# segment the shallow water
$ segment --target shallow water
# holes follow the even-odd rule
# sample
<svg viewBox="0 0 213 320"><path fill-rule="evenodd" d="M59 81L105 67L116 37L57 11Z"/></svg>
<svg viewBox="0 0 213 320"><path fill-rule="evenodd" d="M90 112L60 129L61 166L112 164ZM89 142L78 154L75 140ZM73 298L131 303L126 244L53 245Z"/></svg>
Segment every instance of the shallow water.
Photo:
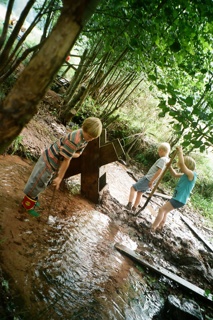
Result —
<svg viewBox="0 0 213 320"><path fill-rule="evenodd" d="M31 295L26 303L26 314L22 315L22 319L42 319L48 320L63 319L126 319L130 320L141 319L151 320L153 315L160 307L161 302L157 292L148 292L142 277L137 271L129 260L123 256L114 248L114 244L118 242L123 244L134 250L136 249L136 244L126 235L121 233L108 217L95 210L90 212L79 212L74 216L66 220L59 220L49 217L49 224L51 224L51 231L47 231L47 241L45 245L40 247L36 257L38 261L32 268L32 284ZM45 252L45 259L43 256Z"/></svg>

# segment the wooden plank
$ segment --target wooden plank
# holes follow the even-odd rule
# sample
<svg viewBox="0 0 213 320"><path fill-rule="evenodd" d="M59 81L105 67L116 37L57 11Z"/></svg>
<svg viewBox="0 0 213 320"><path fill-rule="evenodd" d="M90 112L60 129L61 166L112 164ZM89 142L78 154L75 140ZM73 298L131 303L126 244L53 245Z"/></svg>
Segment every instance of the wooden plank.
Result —
<svg viewBox="0 0 213 320"><path fill-rule="evenodd" d="M100 167L107 164L118 160L118 156L115 149L114 145L112 143L108 143L100 147L100 154L99 167Z"/></svg>
<svg viewBox="0 0 213 320"><path fill-rule="evenodd" d="M191 229L198 239L200 239L208 248L209 249L213 252L213 246L209 243L207 241L199 232L189 221L188 219L181 215L181 218L186 225Z"/></svg>
<svg viewBox="0 0 213 320"><path fill-rule="evenodd" d="M167 199L171 199L172 198L171 194L170 196L165 194L159 193L154 193L153 196L161 197L162 198ZM150 194L152 192L148 191L147 194Z"/></svg>
<svg viewBox="0 0 213 320"><path fill-rule="evenodd" d="M81 170L81 193L86 196L89 200L95 203L99 203L99 150L100 146L99 143L99 139L96 139L89 142L81 156L82 157Z"/></svg>
<svg viewBox="0 0 213 320"><path fill-rule="evenodd" d="M102 173L102 175L99 179L99 192L103 190L102 189L106 186L106 173L105 171L103 175Z"/></svg>
<svg viewBox="0 0 213 320"><path fill-rule="evenodd" d="M103 129L100 137L100 146L101 146L107 143L107 133L106 129Z"/></svg>
<svg viewBox="0 0 213 320"><path fill-rule="evenodd" d="M117 140L113 140L112 142L115 148L116 152L118 156L118 158L123 157L124 157L125 153L123 148L121 144L119 139L115 139Z"/></svg>
<svg viewBox="0 0 213 320"><path fill-rule="evenodd" d="M81 168L82 158L81 156L78 158L74 158L72 159L68 168L64 176L64 179L66 179L77 174L81 173Z"/></svg>
<svg viewBox="0 0 213 320"><path fill-rule="evenodd" d="M213 296L211 293L207 296L205 295L205 291L197 286L184 279L165 269L159 266L155 266L145 261L142 256L136 253L132 250L121 244L117 243L116 242L115 247L118 251L119 251L123 253L135 261L145 266L159 274L160 274L174 281L183 287L192 291L196 294L208 300L213 304Z"/></svg>

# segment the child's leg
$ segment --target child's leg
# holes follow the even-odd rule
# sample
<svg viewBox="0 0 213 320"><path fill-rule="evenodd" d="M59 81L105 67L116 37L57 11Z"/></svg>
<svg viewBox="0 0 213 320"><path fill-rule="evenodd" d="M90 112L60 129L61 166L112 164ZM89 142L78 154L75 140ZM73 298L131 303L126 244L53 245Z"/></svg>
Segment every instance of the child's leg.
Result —
<svg viewBox="0 0 213 320"><path fill-rule="evenodd" d="M130 188L129 201L130 202L132 203L135 197L136 191L133 186Z"/></svg>
<svg viewBox="0 0 213 320"><path fill-rule="evenodd" d="M140 191L138 191L136 197L134 204L134 206L132 207L137 208L140 202L142 194L144 194Z"/></svg>
<svg viewBox="0 0 213 320"><path fill-rule="evenodd" d="M38 195L46 188L48 183L51 179L54 173L52 169L49 168L44 160L42 155L39 159L34 168L25 186L24 191L25 195L22 201L22 207L25 208L31 215L30 211L34 213L32 215L38 216L34 209L37 204L38 206Z"/></svg>
<svg viewBox="0 0 213 320"><path fill-rule="evenodd" d="M166 218L168 213L174 209L170 202L169 201L167 202L160 208L159 209L158 214L153 224L152 225L151 229L154 231L164 222L165 224Z"/></svg>
<svg viewBox="0 0 213 320"><path fill-rule="evenodd" d="M52 169L49 168L46 163L43 159L43 155L42 155L37 162L26 184L24 189L24 193L31 198L31 199L36 200L39 194L46 188L54 173Z"/></svg>
<svg viewBox="0 0 213 320"><path fill-rule="evenodd" d="M158 229L163 229L163 228L165 224L168 213L169 212L165 213L163 219L158 226Z"/></svg>
<svg viewBox="0 0 213 320"><path fill-rule="evenodd" d="M134 200L136 192L136 191L133 186L130 188L130 191L128 203L126 207L127 209L131 210L132 208L132 204Z"/></svg>

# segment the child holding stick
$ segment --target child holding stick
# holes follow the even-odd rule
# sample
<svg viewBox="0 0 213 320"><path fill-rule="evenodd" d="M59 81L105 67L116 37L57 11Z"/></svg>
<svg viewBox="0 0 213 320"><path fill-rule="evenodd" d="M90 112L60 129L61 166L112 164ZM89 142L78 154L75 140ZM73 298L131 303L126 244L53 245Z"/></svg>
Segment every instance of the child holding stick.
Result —
<svg viewBox="0 0 213 320"><path fill-rule="evenodd" d="M140 179L134 184L132 186L130 190L129 199L128 203L126 207L128 210L132 210L135 213L140 202L141 198L143 194L144 193L155 185L160 177L166 165L169 161L170 146L169 143L164 142L159 145L158 150L159 158L153 165L149 170L145 176Z"/></svg>
<svg viewBox="0 0 213 320"><path fill-rule="evenodd" d="M177 147L178 161L178 166L181 172L179 174L172 166L168 167L172 175L177 178L180 178L175 188L174 193L172 198L167 202L159 209L158 214L153 224L152 223L151 231L155 232L158 229L162 229L166 221L168 213L174 209L181 208L186 204L193 189L197 178L197 175L195 171L195 163L194 159L188 156L183 156L182 146Z"/></svg>

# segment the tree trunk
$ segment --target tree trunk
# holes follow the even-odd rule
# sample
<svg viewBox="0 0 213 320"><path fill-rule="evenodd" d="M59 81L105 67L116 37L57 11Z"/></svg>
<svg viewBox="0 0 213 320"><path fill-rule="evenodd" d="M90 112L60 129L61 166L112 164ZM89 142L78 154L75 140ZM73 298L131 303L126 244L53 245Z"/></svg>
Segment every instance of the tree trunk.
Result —
<svg viewBox="0 0 213 320"><path fill-rule="evenodd" d="M73 46L79 34L82 29L83 25L93 12L99 0L64 0L62 12L53 30L39 51L24 70L21 74L11 91L0 106L0 120L1 124L0 131L0 154L8 147L15 137L17 137L23 128L37 112L37 105L44 95L53 78Z"/></svg>

